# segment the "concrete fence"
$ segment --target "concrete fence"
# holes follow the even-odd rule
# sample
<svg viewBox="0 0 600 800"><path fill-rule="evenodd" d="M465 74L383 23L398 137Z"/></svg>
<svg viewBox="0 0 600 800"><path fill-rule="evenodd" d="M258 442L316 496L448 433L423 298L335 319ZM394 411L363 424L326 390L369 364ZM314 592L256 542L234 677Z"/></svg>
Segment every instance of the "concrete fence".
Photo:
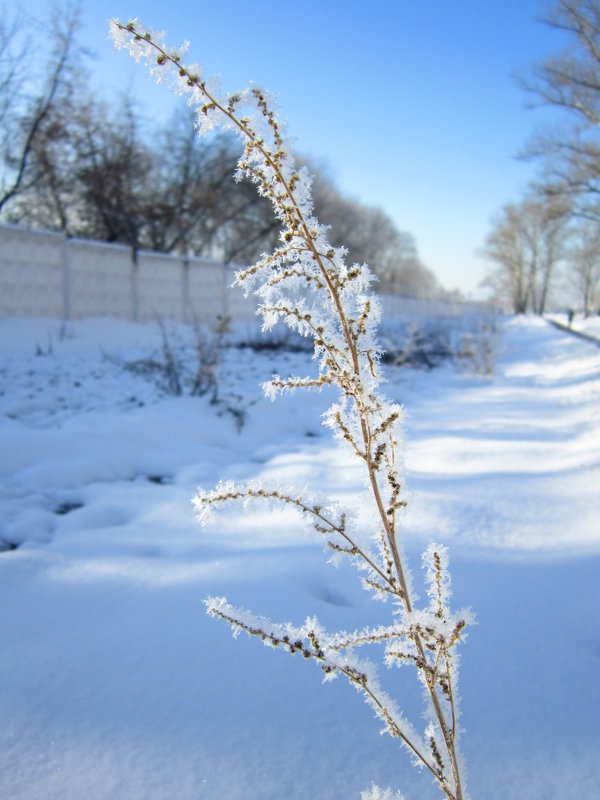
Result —
<svg viewBox="0 0 600 800"><path fill-rule="evenodd" d="M0 225L0 317L48 317L70 319L104 316L143 322L157 317L181 321L196 319L206 322L215 321L219 315L228 315L240 321L253 320L255 308L245 301L241 291L228 289L234 278L234 269L217 262L200 258L183 259L175 256L142 251L134 258L131 248L122 245L67 238L56 232L34 230L12 225Z"/></svg>
<svg viewBox="0 0 600 800"><path fill-rule="evenodd" d="M234 268L215 261L201 258L184 258L140 250L134 259L131 248L122 245L67 238L59 233L1 224L0 229L0 317L44 317L70 319L104 316L141 322L159 318L187 322L195 320L210 324L222 316L228 316L236 323L249 323L255 320L255 304L244 299L241 290L229 288L234 278ZM435 316L458 316L479 311L476 303L447 303L386 294L382 296L384 318Z"/></svg>

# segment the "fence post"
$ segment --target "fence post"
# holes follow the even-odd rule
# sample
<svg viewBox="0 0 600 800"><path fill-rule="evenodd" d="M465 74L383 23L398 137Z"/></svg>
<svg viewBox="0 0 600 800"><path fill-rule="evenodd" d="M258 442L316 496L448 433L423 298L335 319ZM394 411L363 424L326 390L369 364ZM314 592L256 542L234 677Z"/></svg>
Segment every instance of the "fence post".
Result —
<svg viewBox="0 0 600 800"><path fill-rule="evenodd" d="M227 278L228 272L228 263L222 262L221 273L222 277L221 282L221 320L226 320L229 316L229 301L230 295L228 291L229 285Z"/></svg>
<svg viewBox="0 0 600 800"><path fill-rule="evenodd" d="M131 278L132 322L139 322L139 276L138 253L137 247L132 246L131 251Z"/></svg>
<svg viewBox="0 0 600 800"><path fill-rule="evenodd" d="M71 320L70 286L70 272L69 265L68 238L66 232L63 232L61 243L61 272L62 294L63 320Z"/></svg>
<svg viewBox="0 0 600 800"><path fill-rule="evenodd" d="M190 317L190 281L189 258L186 254L182 261L181 282L181 320L183 323L187 323Z"/></svg>

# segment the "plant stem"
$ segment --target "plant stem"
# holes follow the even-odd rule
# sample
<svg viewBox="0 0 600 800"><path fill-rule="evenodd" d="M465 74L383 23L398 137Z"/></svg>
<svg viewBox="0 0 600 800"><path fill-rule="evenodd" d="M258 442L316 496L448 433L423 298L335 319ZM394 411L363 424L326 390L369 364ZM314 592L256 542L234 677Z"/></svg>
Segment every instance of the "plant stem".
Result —
<svg viewBox="0 0 600 800"><path fill-rule="evenodd" d="M369 313L367 304L355 333L352 328L354 320L347 317L341 295L342 278L335 273L336 266L331 256L322 254L315 243L317 235L311 228L294 194L295 175L287 181L280 166L282 140L275 120L259 90L253 90L254 96L272 131L277 150L274 154L243 117L239 119L234 112L238 99L230 98L228 106L222 103L207 90L206 83L182 64L179 56L171 54L153 40L150 35L137 33L132 23L120 27L156 50L158 64L171 63L190 87L196 88L207 102L202 108L205 113L216 109L233 124L246 139L246 155L257 150L275 176L275 181L283 190L282 195L271 192L269 182L259 168L252 166L251 159L239 168L252 176L271 197L291 235L302 240L320 274L328 295L343 333L345 348L324 341L309 319L307 324L322 343L320 347L330 355L329 373L347 398L351 396L359 423L365 453L359 452L358 444L339 420L339 426L343 433L347 433L357 453L365 459L369 484L392 560L397 582L390 575L386 575L363 550L357 547L341 525L337 525L299 499L278 494L279 499L293 503L303 511L314 516L344 538L372 570L383 580L387 590L399 598L409 619L413 612L413 605L396 537L395 515L399 488L390 470L387 479L392 499L386 510L378 477L382 451L387 453L388 465L394 463L394 440L390 437L377 453L373 453L374 443L386 427L375 425L377 412L382 406L366 401L359 357L359 342L362 322ZM456 720L449 656L444 644L440 644L434 667L430 669L422 634L411 624L410 635L417 652L416 666L423 674L439 730L443 738L450 765L454 789L450 787L441 763L439 769L404 735L383 704L368 686L366 676L361 680L348 668L335 666L365 692L379 711L393 735L399 736L421 762L435 777L448 800L464 800L455 746ZM447 676L447 696L452 720L447 719L437 691L439 662L443 651ZM300 310L275 307L276 311L300 318ZM373 372L373 363L368 350L367 357ZM233 624L235 620L220 614Z"/></svg>

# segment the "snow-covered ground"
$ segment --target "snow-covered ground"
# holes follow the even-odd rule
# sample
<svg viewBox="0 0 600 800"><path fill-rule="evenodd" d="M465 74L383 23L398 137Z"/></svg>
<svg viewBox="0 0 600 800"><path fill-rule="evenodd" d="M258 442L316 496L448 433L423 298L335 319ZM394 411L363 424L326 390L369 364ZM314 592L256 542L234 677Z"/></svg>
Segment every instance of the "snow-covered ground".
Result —
<svg viewBox="0 0 600 800"><path fill-rule="evenodd" d="M586 317L583 314L579 313L574 315L570 323L572 330L583 333L596 338L600 340L600 315L597 314ZM549 315L550 318L563 325L569 325L569 318L567 313L556 313Z"/></svg>
<svg viewBox="0 0 600 800"><path fill-rule="evenodd" d="M597 314L587 318L576 316L573 322L575 329L600 339L600 315Z"/></svg>
<svg viewBox="0 0 600 800"><path fill-rule="evenodd" d="M335 800L358 797L373 782L402 789L407 799L438 797L427 775L417 772L355 692L340 680L324 686L314 665L246 639L235 641L227 627L205 616L203 598L214 593L277 620L298 622L315 613L325 626L355 629L387 612L362 592L352 567L328 565L320 547L293 517L261 508L220 511L211 527L199 528L189 502L198 485L211 488L220 478L260 478L310 486L341 499L361 497L362 476L319 424L331 394L298 394L271 402L262 398L258 384L275 372L300 374L313 368L308 354L228 348L222 354L218 404L206 397L170 396L151 378L117 366L161 351L158 329L99 319L64 325L54 321L0 320L0 536L5 548L0 555L0 797L15 800L197 800ZM406 547L418 582L419 553L431 538L449 544L456 607L471 605L478 619L462 649L461 690L469 795L487 800L581 800L600 796L600 579L600 349L537 319L506 319L499 339L494 375L486 377L448 364L434 371L389 368L387 393L407 406L406 462L410 505L405 519ZM409 669L384 674L388 688L418 725L421 698Z"/></svg>

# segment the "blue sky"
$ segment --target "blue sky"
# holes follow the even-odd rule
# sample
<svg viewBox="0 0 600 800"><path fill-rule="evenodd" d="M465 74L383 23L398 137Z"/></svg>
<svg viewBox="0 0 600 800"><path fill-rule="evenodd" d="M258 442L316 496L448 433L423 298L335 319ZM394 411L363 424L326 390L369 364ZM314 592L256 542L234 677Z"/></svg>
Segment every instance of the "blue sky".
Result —
<svg viewBox="0 0 600 800"><path fill-rule="evenodd" d="M136 15L152 27L168 31L167 41L177 47L185 38L191 41L189 59L201 63L208 74L220 73L224 90L234 91L252 80L279 95L281 111L300 151L325 162L342 191L368 204L382 206L401 228L415 235L421 256L445 286L475 294L487 266L477 253L483 244L491 216L507 201L518 200L536 168L515 158L535 126L547 113L526 109L528 99L513 79L515 74L561 46L560 35L535 20L544 12L545 0L344 0L296 0L224 0L220 2L137 0L82 0L84 42L99 55L91 67L98 85L110 90L131 87L151 116L168 117L177 102L164 87L154 86L124 52L114 52L107 38L108 18L116 15L124 21ZM18 5L42 19L51 3L44 0L27 0Z"/></svg>

